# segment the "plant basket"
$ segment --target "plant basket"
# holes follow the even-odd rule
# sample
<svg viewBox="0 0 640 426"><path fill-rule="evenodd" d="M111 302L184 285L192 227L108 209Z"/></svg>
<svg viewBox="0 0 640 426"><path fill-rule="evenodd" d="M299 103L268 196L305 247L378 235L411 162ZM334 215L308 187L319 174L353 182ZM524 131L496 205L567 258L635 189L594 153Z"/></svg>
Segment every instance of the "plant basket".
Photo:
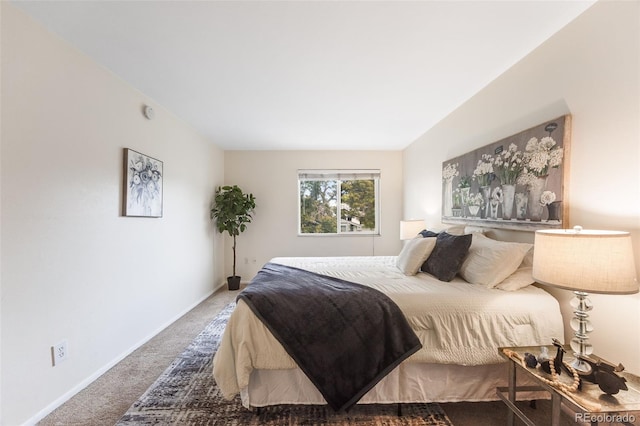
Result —
<svg viewBox="0 0 640 426"><path fill-rule="evenodd" d="M238 290L240 286L241 277L239 276L230 276L228 277L227 278L228 290Z"/></svg>

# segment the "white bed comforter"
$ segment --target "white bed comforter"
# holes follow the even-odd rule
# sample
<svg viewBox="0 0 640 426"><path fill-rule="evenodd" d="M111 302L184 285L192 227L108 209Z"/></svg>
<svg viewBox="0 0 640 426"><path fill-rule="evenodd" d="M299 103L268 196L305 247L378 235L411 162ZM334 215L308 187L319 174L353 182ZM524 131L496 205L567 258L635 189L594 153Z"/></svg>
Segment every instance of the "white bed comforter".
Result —
<svg viewBox="0 0 640 426"><path fill-rule="evenodd" d="M483 365L503 362L496 348L503 346L525 346L548 345L553 337L563 340L563 324L558 303L550 294L534 286L511 292L470 284L458 277L451 282L442 282L424 272L413 276L406 276L396 268L396 256L368 256L364 257L281 257L272 259L273 262L308 270L369 286L385 293L400 307L424 347L404 362L468 365ZM230 318L219 348L214 358L214 377L225 397L230 398L248 385L251 372L255 369L287 369L298 367L277 340L244 302L240 301Z"/></svg>

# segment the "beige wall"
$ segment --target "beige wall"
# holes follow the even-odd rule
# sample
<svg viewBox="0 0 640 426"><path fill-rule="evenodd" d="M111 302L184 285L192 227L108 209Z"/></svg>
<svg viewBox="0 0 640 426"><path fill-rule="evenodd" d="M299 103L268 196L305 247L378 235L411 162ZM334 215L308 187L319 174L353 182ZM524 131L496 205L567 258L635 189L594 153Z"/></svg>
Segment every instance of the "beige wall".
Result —
<svg viewBox="0 0 640 426"><path fill-rule="evenodd" d="M275 256L338 256L361 255L395 255L400 251L399 226L402 198L402 153L398 151L366 151L362 152L336 151L225 151L225 184L239 185L244 191L254 193L257 205L253 222L237 240L238 262L237 273L243 277L243 281L250 280L264 263ZM380 169L381 236L297 236L298 216L297 169L337 169ZM231 255L226 255L225 270L231 276ZM231 253L231 238L226 237L226 252Z"/></svg>
<svg viewBox="0 0 640 426"><path fill-rule="evenodd" d="M441 169L443 161L569 112L573 117L572 148L570 162L570 223L588 228L629 230L633 235L636 267L640 268L640 64L639 2L598 2L598 3L426 133L404 151L404 216L424 217L431 224L439 223L441 188ZM631 372L640 373L640 294L626 296L592 295L595 307L591 316L596 329L591 335L597 353L615 362L623 362ZM570 292L555 289L552 293L559 298L566 321L573 316L567 301L572 297ZM566 336L573 335L568 326Z"/></svg>
<svg viewBox="0 0 640 426"><path fill-rule="evenodd" d="M216 234L208 216L215 185L223 183L224 153L153 101L40 27L9 3L1 2L2 17L1 242L2 410L0 424L13 425L41 417L212 292L223 279L222 239ZM122 151L126 146L164 161L164 218L155 219L121 217ZM70 358L56 367L51 366L50 346L67 338ZM142 105L149 103L156 109L156 118L150 122L141 115Z"/></svg>

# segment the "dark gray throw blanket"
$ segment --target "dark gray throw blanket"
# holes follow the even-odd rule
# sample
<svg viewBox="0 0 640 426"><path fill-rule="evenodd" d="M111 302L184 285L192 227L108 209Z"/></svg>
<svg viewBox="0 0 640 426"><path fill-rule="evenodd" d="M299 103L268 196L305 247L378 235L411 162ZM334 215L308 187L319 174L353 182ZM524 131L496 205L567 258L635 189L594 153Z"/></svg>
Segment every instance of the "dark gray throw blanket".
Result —
<svg viewBox="0 0 640 426"><path fill-rule="evenodd" d="M347 410L380 380L400 363L421 348L421 344L397 305L383 293L366 286L296 268L268 262L247 287L238 295L238 299L244 300L256 315L263 322L320 392L335 411Z"/></svg>

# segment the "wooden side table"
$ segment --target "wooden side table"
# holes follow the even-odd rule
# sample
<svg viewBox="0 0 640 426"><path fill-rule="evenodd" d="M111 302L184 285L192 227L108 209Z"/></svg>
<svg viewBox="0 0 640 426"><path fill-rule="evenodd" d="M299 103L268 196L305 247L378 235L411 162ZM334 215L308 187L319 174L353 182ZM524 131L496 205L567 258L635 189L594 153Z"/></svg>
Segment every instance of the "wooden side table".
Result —
<svg viewBox="0 0 640 426"><path fill-rule="evenodd" d="M583 381L582 389L575 392L567 393L542 381L539 376L549 379L552 377L538 368L529 368L517 358L506 355L504 350L509 350L520 355L524 360L524 355L527 351L537 356L541 351L541 347L517 347L499 348L500 355L509 360L508 387L499 387L496 394L509 407L508 425L513 426L516 414L527 426L536 426L515 404L517 392L526 391L546 391L550 393L552 406L551 421L551 426L560 426L561 409L563 405L574 413L574 422L579 423L589 423L594 426L600 423L608 423L628 425L640 425L640 377L626 372L617 373L627 380L628 391L622 390L614 395L608 395L602 392L597 384ZM535 386L516 386L516 373L527 375L538 384ZM563 372L558 378L563 382L570 386L574 379ZM556 352L555 346L551 345L547 347L549 355L553 358ZM571 361L571 350L567 348L564 361ZM599 360L596 356L590 355L590 357Z"/></svg>

